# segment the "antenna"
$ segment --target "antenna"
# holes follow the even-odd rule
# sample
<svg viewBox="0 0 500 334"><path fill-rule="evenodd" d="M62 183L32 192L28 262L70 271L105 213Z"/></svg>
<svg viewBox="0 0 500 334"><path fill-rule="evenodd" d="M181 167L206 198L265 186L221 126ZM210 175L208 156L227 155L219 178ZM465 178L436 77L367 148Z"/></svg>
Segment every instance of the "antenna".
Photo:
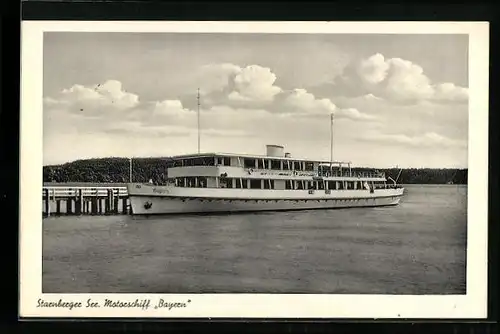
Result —
<svg viewBox="0 0 500 334"><path fill-rule="evenodd" d="M198 87L197 94L197 116L198 134L198 153L200 153L200 90Z"/></svg>
<svg viewBox="0 0 500 334"><path fill-rule="evenodd" d="M330 116L331 120L330 137L330 150L331 148L330 157L330 169L331 169L333 162L333 129L334 117L334 113L332 112Z"/></svg>

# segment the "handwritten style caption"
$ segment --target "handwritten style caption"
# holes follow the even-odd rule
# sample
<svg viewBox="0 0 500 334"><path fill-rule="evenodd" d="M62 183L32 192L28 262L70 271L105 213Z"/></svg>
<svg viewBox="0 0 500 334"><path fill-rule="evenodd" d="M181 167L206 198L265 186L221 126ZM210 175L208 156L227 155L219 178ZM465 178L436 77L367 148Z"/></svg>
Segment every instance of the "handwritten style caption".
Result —
<svg viewBox="0 0 500 334"><path fill-rule="evenodd" d="M100 301L96 301L89 298L84 302L80 301L63 300L61 297L58 301L49 301L41 299L38 299L37 308L61 308L70 310L86 308L90 309L107 308L133 308L143 310L147 310L151 308L156 309L172 310L173 309L186 308L191 303L190 299L183 302L176 301L176 302L167 301L162 298L158 299L153 305L151 299L136 299L133 301L124 301L116 299L110 299L106 298L104 302Z"/></svg>

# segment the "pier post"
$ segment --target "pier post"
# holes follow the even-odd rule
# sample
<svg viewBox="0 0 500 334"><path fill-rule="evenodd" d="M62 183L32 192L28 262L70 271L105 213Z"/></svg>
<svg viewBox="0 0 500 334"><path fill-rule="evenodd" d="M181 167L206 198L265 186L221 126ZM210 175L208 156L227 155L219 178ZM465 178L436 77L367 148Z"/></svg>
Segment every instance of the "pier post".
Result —
<svg viewBox="0 0 500 334"><path fill-rule="evenodd" d="M127 199L128 198L124 197L122 199L122 213L126 215L127 213L128 215L127 204Z"/></svg>
<svg viewBox="0 0 500 334"><path fill-rule="evenodd" d="M114 201L113 212L116 214L120 213L119 212L119 199L120 201L119 193L119 189L115 189L116 191L116 197L114 197Z"/></svg>
<svg viewBox="0 0 500 334"><path fill-rule="evenodd" d="M83 202L83 196L82 189L78 189L78 194L75 213L78 215L82 214Z"/></svg>
<svg viewBox="0 0 500 334"><path fill-rule="evenodd" d="M114 194L113 189L111 189L109 190L110 198L110 212L111 214L114 210Z"/></svg>
<svg viewBox="0 0 500 334"><path fill-rule="evenodd" d="M105 214L109 213L111 208L110 209L111 205L111 196L109 188L107 191L107 196L105 200Z"/></svg>
<svg viewBox="0 0 500 334"><path fill-rule="evenodd" d="M96 188L94 191L94 194L91 199L91 210L93 215L95 215L97 214L99 209L98 206L98 199L99 199L98 195L98 191Z"/></svg>
<svg viewBox="0 0 500 334"><path fill-rule="evenodd" d="M68 215L73 214L72 203L72 198L70 197L69 196L66 200L66 214Z"/></svg>
<svg viewBox="0 0 500 334"><path fill-rule="evenodd" d="M98 213L98 199L96 194L95 196L97 197L92 197L91 202L91 213L94 215Z"/></svg>
<svg viewBox="0 0 500 334"><path fill-rule="evenodd" d="M44 189L45 207L45 213L48 218L50 215L50 202L49 189L45 188L47 189Z"/></svg>

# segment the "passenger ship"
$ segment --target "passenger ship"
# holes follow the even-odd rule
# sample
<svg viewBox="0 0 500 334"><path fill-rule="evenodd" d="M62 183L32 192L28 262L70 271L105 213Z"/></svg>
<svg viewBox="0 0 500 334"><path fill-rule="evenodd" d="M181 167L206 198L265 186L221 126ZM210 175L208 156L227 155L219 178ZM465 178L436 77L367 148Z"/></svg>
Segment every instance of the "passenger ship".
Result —
<svg viewBox="0 0 500 334"><path fill-rule="evenodd" d="M383 173L351 168L351 162L333 162L333 114L331 114L331 154L330 161L316 161L291 157L290 153L284 153L284 147L279 145L267 145L266 155L255 155L212 153L200 154L199 89L198 92L198 154L171 157L167 164L167 185L157 185L150 183L128 183L127 188L133 214L139 215L193 213L271 211L365 207L397 205L405 190L397 184L398 177L390 183Z"/></svg>
<svg viewBox="0 0 500 334"><path fill-rule="evenodd" d="M397 205L405 190L395 180L389 181L382 172L353 169L350 162L313 161L291 157L289 153L284 153L284 147L276 145L267 145L267 154L262 156L252 155L216 153L187 155L172 157L168 164L168 185L155 185L151 183L128 183L128 193L133 214L207 213L216 212L270 211L384 206Z"/></svg>

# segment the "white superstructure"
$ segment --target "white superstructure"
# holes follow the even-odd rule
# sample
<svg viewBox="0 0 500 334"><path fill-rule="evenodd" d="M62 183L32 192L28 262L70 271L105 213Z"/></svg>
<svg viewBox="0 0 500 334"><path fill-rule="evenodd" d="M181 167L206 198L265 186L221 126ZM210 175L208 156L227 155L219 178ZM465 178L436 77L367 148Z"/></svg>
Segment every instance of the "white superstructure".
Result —
<svg viewBox="0 0 500 334"><path fill-rule="evenodd" d="M168 159L168 185L156 185L149 183L128 183L128 191L133 214L205 213L212 212L262 211L317 209L397 205L404 191L396 182L388 183L384 173L351 168L351 162L337 162L315 161L291 157L289 153L284 153L284 147L276 145L267 145L267 154L262 156L237 154L211 153L178 156Z"/></svg>

